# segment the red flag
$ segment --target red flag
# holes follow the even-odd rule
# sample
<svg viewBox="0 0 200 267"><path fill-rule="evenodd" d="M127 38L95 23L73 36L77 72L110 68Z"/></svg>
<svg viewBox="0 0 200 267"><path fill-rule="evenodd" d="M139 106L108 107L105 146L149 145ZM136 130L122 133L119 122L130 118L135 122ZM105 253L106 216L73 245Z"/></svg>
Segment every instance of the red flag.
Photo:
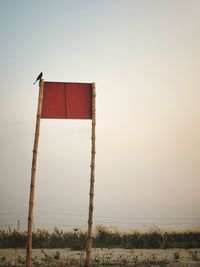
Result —
<svg viewBox="0 0 200 267"><path fill-rule="evenodd" d="M43 98L42 107L41 118L68 119L92 119L92 114L91 110L92 102L92 83L73 83L51 82L44 82L43 93Z"/></svg>

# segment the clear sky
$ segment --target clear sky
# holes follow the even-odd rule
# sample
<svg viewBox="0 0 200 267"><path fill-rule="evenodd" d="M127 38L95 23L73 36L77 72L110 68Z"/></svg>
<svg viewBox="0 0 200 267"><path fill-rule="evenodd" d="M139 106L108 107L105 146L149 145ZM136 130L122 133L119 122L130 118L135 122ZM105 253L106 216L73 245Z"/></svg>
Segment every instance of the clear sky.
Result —
<svg viewBox="0 0 200 267"><path fill-rule="evenodd" d="M16 224L18 218L24 227L27 216L32 155L38 92L38 86L33 83L38 74L43 71L45 81L53 81L96 82L97 94L97 141L95 196L95 222L127 228L155 225L175 226L200 225L199 195L200 183L200 91L199 85L200 55L200 0L64 0L27 0L0 0L0 77L1 103L0 108L1 120L0 143L0 225ZM35 208L35 226L85 226L87 222L89 182L90 175L91 121L59 120L42 120L36 181Z"/></svg>

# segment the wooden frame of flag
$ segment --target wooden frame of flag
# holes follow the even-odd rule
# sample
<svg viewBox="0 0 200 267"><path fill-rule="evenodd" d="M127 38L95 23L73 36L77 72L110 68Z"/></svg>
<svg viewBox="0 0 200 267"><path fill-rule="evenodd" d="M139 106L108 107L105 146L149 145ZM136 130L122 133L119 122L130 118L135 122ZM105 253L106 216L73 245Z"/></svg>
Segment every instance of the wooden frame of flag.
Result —
<svg viewBox="0 0 200 267"><path fill-rule="evenodd" d="M32 267L32 239L33 217L34 200L35 186L36 170L40 129L40 125L41 119L88 119L92 120L91 142L92 140L91 149L91 162L90 169L91 167L89 201L88 224L88 232L87 237L85 267L91 267L91 260L92 234L94 200L94 190L95 174L96 134L96 92L95 83L71 83L49 82L45 82L42 78L39 83L39 92L37 112L36 118L35 135L33 151L31 174L30 190L29 203L28 218L27 241L26 267Z"/></svg>

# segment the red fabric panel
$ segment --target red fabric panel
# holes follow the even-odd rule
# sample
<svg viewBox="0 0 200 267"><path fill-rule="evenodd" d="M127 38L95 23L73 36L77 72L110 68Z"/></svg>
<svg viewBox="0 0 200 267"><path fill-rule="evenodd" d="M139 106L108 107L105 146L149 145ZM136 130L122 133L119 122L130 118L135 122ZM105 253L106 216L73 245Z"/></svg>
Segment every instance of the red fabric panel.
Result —
<svg viewBox="0 0 200 267"><path fill-rule="evenodd" d="M43 95L43 100L41 118L73 119L91 119L92 117L91 113L92 97L92 84L86 83L71 83L49 82L44 82Z"/></svg>
<svg viewBox="0 0 200 267"><path fill-rule="evenodd" d="M69 83L66 88L67 88L66 92L67 112L67 118L70 119L91 119L91 102L92 94L91 96L92 91L91 84Z"/></svg>
<svg viewBox="0 0 200 267"><path fill-rule="evenodd" d="M66 100L65 102L66 95L64 83L59 83L53 82L55 83L50 82L46 82L44 83L43 94L42 113L41 116L43 118L59 118L63 119L66 118Z"/></svg>

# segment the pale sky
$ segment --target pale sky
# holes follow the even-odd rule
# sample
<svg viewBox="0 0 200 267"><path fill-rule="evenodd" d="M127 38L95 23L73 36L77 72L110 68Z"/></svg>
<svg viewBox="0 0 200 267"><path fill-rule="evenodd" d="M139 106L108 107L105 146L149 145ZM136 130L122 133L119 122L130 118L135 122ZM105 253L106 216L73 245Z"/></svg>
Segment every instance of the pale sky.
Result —
<svg viewBox="0 0 200 267"><path fill-rule="evenodd" d="M29 1L17 0L0 0L0 27L1 37L0 48L1 120L0 143L0 228L9 225L15 227L19 218L22 227L26 227L32 155L38 92L38 86L33 83L38 74L43 71L45 81L95 82L97 93L97 141L94 224L114 225L123 228L150 227L155 224L161 227L185 227L200 224L200 212L199 208L200 196L200 90L199 86L200 54L200 0L56 0ZM42 120L36 180L35 205L35 227L85 227L87 223L90 170L91 130L91 121L67 120Z"/></svg>

